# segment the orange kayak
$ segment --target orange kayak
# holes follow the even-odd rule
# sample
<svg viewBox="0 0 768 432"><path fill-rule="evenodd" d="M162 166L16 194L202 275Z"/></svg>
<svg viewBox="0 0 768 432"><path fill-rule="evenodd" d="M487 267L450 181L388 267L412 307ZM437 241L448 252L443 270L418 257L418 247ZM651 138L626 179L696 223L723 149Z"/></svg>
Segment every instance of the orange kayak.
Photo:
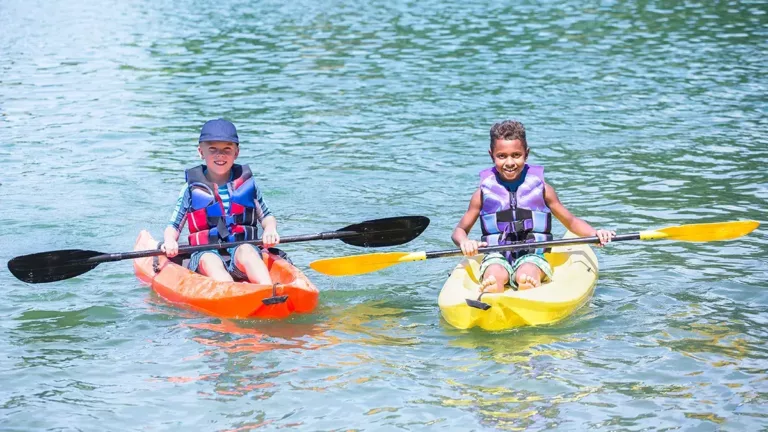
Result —
<svg viewBox="0 0 768 432"><path fill-rule="evenodd" d="M284 259L276 255L264 252L263 257L275 286L254 284L243 282L218 282L172 262L163 256L157 257L158 273L154 271L154 258L150 257L134 259L135 274L141 281L149 285L161 297L171 303L193 309L215 317L244 319L251 318L268 318L277 319L284 318L293 313L307 313L313 311L318 302L319 291L301 271ZM135 243L134 251L156 249L158 242L146 231L141 231Z"/></svg>

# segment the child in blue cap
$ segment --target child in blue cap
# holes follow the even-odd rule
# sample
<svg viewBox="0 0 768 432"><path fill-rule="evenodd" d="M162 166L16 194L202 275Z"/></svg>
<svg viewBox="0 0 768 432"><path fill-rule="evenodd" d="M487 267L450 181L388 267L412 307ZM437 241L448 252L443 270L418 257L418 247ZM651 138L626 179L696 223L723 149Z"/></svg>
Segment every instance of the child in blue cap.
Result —
<svg viewBox="0 0 768 432"><path fill-rule="evenodd" d="M205 122L200 133L198 153L205 163L186 170L186 183L181 191L169 225L165 230L163 249L169 258L178 255L178 239L184 225L188 222L190 245L258 239L259 223L263 229L262 239L265 247L269 248L279 243L280 238L277 232L277 222L264 201L260 190L254 180L249 166L234 164L239 152L239 139L234 124L224 119L216 119ZM272 281L259 249L248 243L227 250L231 258L226 261L218 251L202 251L193 253L188 264L188 268L219 281L248 280L253 283L271 285Z"/></svg>

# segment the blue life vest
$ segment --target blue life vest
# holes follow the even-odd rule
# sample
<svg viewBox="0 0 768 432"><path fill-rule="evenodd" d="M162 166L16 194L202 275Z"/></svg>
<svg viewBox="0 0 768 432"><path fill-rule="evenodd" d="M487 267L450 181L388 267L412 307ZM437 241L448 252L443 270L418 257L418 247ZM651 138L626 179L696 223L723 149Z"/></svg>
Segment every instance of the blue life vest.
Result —
<svg viewBox="0 0 768 432"><path fill-rule="evenodd" d="M191 210L188 215L189 223L189 244L193 245L258 239L258 214L255 207L256 188L249 165L239 165L235 164L232 168L234 180L227 183L227 187L230 199L229 208L227 212L218 191L218 186L206 179L202 165L186 170L185 174L191 197Z"/></svg>

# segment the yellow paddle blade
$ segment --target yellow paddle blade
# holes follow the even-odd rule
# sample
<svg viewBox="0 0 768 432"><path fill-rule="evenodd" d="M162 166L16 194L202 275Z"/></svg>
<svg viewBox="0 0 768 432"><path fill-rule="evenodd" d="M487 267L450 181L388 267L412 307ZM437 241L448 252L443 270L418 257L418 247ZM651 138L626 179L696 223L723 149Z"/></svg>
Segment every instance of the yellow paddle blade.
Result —
<svg viewBox="0 0 768 432"><path fill-rule="evenodd" d="M390 252L388 253L376 253L317 260L310 263L311 268L320 273L333 276L346 276L363 274L373 272L404 262L426 260L426 252Z"/></svg>
<svg viewBox="0 0 768 432"><path fill-rule="evenodd" d="M701 242L729 240L741 237L753 231L759 226L759 222L752 220L745 221L737 221L717 223L691 224L687 225L667 227L662 229L657 230L641 231L640 236L641 240L649 240L662 239L695 242Z"/></svg>

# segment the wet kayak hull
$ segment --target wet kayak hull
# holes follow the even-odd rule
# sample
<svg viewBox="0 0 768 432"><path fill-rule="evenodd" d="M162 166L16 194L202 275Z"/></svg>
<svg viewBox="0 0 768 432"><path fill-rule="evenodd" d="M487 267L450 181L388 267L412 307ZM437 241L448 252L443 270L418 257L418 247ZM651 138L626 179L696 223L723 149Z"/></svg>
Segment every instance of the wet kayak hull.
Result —
<svg viewBox="0 0 768 432"><path fill-rule="evenodd" d="M478 304L481 256L465 258L456 266L440 292L438 303L443 318L454 327L461 329L476 327L492 331L504 330L524 326L532 326L552 324L567 318L588 302L593 295L598 276L598 259L589 245L577 245L573 246L553 248L545 257L553 268L553 276L552 281L530 290L516 291L509 289L503 293L495 294L486 293L481 296ZM481 305L485 304L491 306L486 311L469 304ZM576 237L572 234L568 233L565 238Z"/></svg>
<svg viewBox="0 0 768 432"><path fill-rule="evenodd" d="M157 259L159 272L155 272L153 257L134 259L134 270L138 279L151 287L161 297L172 304L199 311L208 315L224 318L248 319L255 318L280 319L285 318L294 313L308 313L313 311L318 303L319 291L300 270L279 256L264 252L263 257L273 280L278 283L273 292L273 286L252 284L244 282L218 282L172 262L162 256ZM157 248L157 243L148 232L142 231L135 242L134 250L147 250ZM272 303L268 299L281 296L287 296L283 302Z"/></svg>

